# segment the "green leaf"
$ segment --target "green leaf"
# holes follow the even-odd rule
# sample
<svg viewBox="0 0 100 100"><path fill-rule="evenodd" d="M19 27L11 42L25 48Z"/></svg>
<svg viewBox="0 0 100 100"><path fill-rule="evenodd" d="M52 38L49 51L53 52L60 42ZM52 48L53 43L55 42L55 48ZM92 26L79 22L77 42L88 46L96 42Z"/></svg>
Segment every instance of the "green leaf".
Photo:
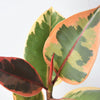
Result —
<svg viewBox="0 0 100 100"><path fill-rule="evenodd" d="M53 53L55 53L54 60L54 66L56 71L60 74L60 78L66 82L72 84L78 84L86 79L93 65L96 58L97 52L99 47L100 35L99 36L100 30L100 9L99 7L97 8L79 13L74 15L69 18L64 20L55 26L55 27L51 32L48 38L45 43L43 52L44 58L47 64L50 66L51 56L52 58Z"/></svg>
<svg viewBox="0 0 100 100"><path fill-rule="evenodd" d="M81 88L73 90L65 95L64 98L71 98L69 99L76 100L99 100L100 98L100 88L84 87L86 88ZM66 99L64 99L64 100L65 100Z"/></svg>
<svg viewBox="0 0 100 100"><path fill-rule="evenodd" d="M11 91L17 94L28 97L29 96L33 96L39 93L44 86L39 75L33 66L26 61L20 58L12 57L0 57L0 84L2 85Z"/></svg>
<svg viewBox="0 0 100 100"><path fill-rule="evenodd" d="M43 47L45 42L51 31L57 23L63 20L64 18L58 14L55 10L52 9L54 8L51 8L49 9L40 16L33 25L29 33L28 38L26 43L24 56L27 61L31 64L33 65L40 75L42 79L45 86L46 86L47 82L47 65L44 60L43 55Z"/></svg>
<svg viewBox="0 0 100 100"><path fill-rule="evenodd" d="M16 100L44 100L44 97L42 92L41 92L35 96L30 97L26 97L15 94L13 94L13 99Z"/></svg>

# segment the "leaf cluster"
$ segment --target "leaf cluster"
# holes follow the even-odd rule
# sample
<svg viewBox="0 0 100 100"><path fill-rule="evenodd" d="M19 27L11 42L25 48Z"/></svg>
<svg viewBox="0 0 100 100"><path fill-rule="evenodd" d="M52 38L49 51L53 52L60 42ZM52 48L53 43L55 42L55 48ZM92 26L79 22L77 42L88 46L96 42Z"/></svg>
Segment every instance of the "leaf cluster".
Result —
<svg viewBox="0 0 100 100"><path fill-rule="evenodd" d="M24 59L13 57L0 57L0 84L2 85L11 91L14 92L13 96L14 100L44 100L44 96L41 90L42 90L43 87L46 91L47 93L47 100L99 100L100 96L100 88L86 87L73 90L60 99L55 99L52 97L52 93L54 85L61 80L67 83L72 84L74 85L79 84L86 80L92 68L96 58L100 42L100 7L98 7L93 9L78 13L66 19L57 12L52 8L49 9L42 14L36 21L33 25L30 31L27 39L25 48Z"/></svg>

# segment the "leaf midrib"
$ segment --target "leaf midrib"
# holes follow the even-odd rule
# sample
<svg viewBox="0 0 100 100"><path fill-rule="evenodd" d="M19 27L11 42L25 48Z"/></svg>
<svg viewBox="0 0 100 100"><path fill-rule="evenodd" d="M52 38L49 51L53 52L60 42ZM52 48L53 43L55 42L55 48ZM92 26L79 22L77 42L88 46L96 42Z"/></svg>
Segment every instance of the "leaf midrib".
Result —
<svg viewBox="0 0 100 100"><path fill-rule="evenodd" d="M37 82L27 79L23 77L20 77L10 73L5 71L1 69L0 70L0 71L8 75L10 75L17 78L25 81L31 83L33 83L38 86L43 87L44 87L43 84L41 84Z"/></svg>
<svg viewBox="0 0 100 100"><path fill-rule="evenodd" d="M62 69L70 56L77 44L84 33L86 29L87 29L89 25L92 21L98 11L96 11L96 12L91 18L88 22L79 36L74 44L70 50L68 54L64 60L57 73L57 75L59 75ZM97 9L99 9L98 7Z"/></svg>

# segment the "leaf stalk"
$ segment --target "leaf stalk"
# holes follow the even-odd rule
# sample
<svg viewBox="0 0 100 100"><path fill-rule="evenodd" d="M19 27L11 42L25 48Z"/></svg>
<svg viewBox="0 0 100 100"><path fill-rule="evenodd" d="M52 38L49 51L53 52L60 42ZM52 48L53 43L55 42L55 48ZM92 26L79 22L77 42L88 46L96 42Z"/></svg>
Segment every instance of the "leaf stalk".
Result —
<svg viewBox="0 0 100 100"><path fill-rule="evenodd" d="M49 83L51 86L52 82L52 78L53 70L53 65L54 53L53 54L53 55L51 59L50 71L49 78Z"/></svg>

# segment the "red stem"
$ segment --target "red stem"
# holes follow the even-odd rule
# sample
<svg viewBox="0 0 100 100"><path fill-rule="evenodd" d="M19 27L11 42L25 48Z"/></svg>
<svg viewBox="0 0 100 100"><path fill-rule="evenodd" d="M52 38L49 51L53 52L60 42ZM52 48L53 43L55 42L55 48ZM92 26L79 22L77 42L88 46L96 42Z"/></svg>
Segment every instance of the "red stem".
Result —
<svg viewBox="0 0 100 100"><path fill-rule="evenodd" d="M54 53L51 59L50 71L49 78L49 84L52 84L52 79L53 69L53 65Z"/></svg>

